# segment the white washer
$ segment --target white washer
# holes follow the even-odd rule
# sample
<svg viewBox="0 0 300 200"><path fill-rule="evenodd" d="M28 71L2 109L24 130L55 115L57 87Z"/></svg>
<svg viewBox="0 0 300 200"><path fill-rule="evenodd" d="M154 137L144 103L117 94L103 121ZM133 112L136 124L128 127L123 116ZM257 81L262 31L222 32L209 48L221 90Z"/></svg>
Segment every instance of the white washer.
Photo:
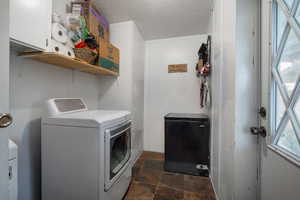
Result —
<svg viewBox="0 0 300 200"><path fill-rule="evenodd" d="M121 200L126 192L131 180L131 119L130 112L124 111L88 110L82 99L52 99L47 102L48 115L42 118L42 200L49 200Z"/></svg>

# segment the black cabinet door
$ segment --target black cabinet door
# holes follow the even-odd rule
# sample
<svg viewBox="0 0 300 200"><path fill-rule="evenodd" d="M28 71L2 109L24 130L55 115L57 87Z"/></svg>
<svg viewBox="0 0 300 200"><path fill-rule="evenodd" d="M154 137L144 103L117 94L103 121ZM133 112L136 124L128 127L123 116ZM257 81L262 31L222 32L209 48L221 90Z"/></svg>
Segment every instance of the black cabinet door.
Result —
<svg viewBox="0 0 300 200"><path fill-rule="evenodd" d="M167 166L173 165L174 169L176 164L178 168L193 168L188 170L196 170L196 165L200 164L209 166L209 124L206 122L195 121L185 120L165 120L165 158Z"/></svg>

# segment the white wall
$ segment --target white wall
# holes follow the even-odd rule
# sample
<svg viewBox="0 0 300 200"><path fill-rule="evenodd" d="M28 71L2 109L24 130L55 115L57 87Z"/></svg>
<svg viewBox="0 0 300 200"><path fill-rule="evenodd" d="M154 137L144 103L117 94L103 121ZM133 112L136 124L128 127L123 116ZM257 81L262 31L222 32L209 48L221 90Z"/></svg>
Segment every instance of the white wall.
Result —
<svg viewBox="0 0 300 200"><path fill-rule="evenodd" d="M1 26L0 33L1 36L0 41L0 57L1 61L0 74L1 74L0 83L1 90L0 97L0 113L5 113L9 112L9 4L9 0L4 0L6 1L1 1L0 16L0 22ZM7 174L9 153L8 152L8 143L7 145L8 138L9 128L2 129L0 131L0 164L1 162L0 169L0 199L8 199L9 195L7 190L8 182L8 176Z"/></svg>
<svg viewBox="0 0 300 200"><path fill-rule="evenodd" d="M132 59L132 54L133 26L131 22L126 22L128 23L112 24L110 27L110 37L111 43L118 47L120 50L120 77L104 77L101 82L99 86L100 91L99 108L110 109L131 110L132 92Z"/></svg>
<svg viewBox="0 0 300 200"><path fill-rule="evenodd" d="M164 152L164 116L170 112L181 113L194 113L207 112L200 109L200 84L199 80L196 76L195 68L198 58L197 54L201 44L207 40L207 35L196 35L194 36L182 37L158 40L146 41L146 60L145 83L145 100L144 127L145 131L144 136L144 147L146 151ZM168 73L168 64L188 64L188 73Z"/></svg>
<svg viewBox="0 0 300 200"><path fill-rule="evenodd" d="M143 150L142 142L143 140L143 117L144 89L143 85L144 79L144 65L145 43L143 38L134 22L130 21L126 22L113 24L110 27L110 42L120 49L120 76L116 78L108 77L101 79L99 86L100 91L99 102L99 107L102 109L111 109L130 110L132 113L133 124L132 133L133 159Z"/></svg>
<svg viewBox="0 0 300 200"><path fill-rule="evenodd" d="M50 98L59 97L82 97L86 102L90 109L96 109L98 105L99 87L99 79L95 76L57 67L52 65L44 64L21 58L16 55L16 53L12 52L10 62L10 106L11 112L14 118L14 122L10 130L10 135L13 140L16 141L19 147L19 168L18 172L19 176L19 200L40 200L41 182L40 176L41 172L41 124L41 118L43 111L45 101Z"/></svg>
<svg viewBox="0 0 300 200"><path fill-rule="evenodd" d="M212 89L213 93L212 122L212 180L219 199L247 199L251 200L256 198L256 194L257 184L256 180L257 158L257 144L256 137L252 136L248 128L257 125L257 94L258 68L257 59L258 46L257 45L258 40L253 32L257 33L258 11L258 1L253 1L235 0L226 2L219 0L215 0L213 7L213 14L211 22L213 29L212 33L213 37L213 58Z"/></svg>
<svg viewBox="0 0 300 200"><path fill-rule="evenodd" d="M137 150L136 154L137 154L144 150L143 137L144 139L144 82L145 60L145 42L141 34L136 25L133 25L133 47L132 51L133 55L133 68L132 75L133 73L132 98L132 103L133 121L135 124L133 127L136 136L133 140L134 149Z"/></svg>
<svg viewBox="0 0 300 200"><path fill-rule="evenodd" d="M213 11L210 19L210 23L212 39L212 66L213 66L211 78L212 96L211 121L211 172L210 176L216 193L219 195L220 185L219 187L220 179L220 153L221 147L220 149L221 142L220 144L221 132L221 126L222 116L220 115L221 109L221 101L223 91L221 89L222 75L221 77L222 71L223 55L222 28L221 30L222 25L222 21L220 16L222 15L222 8L221 1L214 1L213 7Z"/></svg>
<svg viewBox="0 0 300 200"><path fill-rule="evenodd" d="M236 61L235 84L236 102L235 106L236 112L235 132L236 130L235 143L235 198L240 199L251 200L256 198L259 190L258 185L257 174L259 154L257 141L258 137L252 135L250 131L250 127L259 125L257 112L259 107L260 99L260 87L259 80L260 82L259 43L260 19L259 14L260 0L254 0L250 1L246 0L237 0L236 11Z"/></svg>
<svg viewBox="0 0 300 200"><path fill-rule="evenodd" d="M213 5L212 34L213 48L212 71L212 109L211 113L212 129L211 135L212 141L212 171L211 176L215 191L220 200L234 199L234 154L235 112L235 75L234 77L235 69L235 13L235 1L229 1L225 3L221 0L215 0Z"/></svg>

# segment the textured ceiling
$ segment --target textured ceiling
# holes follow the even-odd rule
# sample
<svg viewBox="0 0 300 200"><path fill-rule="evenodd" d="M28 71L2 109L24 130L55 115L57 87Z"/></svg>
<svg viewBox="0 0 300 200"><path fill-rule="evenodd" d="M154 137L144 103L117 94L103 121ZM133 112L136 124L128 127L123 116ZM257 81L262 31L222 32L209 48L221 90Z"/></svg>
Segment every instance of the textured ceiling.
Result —
<svg viewBox="0 0 300 200"><path fill-rule="evenodd" d="M134 20L142 33L145 39L148 40L182 36L207 33L208 23L210 15L210 5L212 0L95 0L97 6L108 19L109 23L116 23L130 20Z"/></svg>

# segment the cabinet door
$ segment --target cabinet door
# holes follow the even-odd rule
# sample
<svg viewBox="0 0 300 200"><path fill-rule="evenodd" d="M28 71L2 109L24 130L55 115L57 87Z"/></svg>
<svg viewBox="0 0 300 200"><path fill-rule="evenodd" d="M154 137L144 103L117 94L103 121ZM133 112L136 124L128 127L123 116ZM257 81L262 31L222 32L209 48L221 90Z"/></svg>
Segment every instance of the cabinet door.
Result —
<svg viewBox="0 0 300 200"><path fill-rule="evenodd" d="M10 37L13 42L29 47L34 48L40 50L45 50L48 42L47 41L51 35L51 26L52 4L52 0L10 0Z"/></svg>
<svg viewBox="0 0 300 200"><path fill-rule="evenodd" d="M175 163L190 164L195 164L195 165L199 163L208 165L209 147L209 126L206 122L202 122L183 120L166 120L165 129L166 127L165 133L166 131L165 140L165 154L166 160L169 160Z"/></svg>

